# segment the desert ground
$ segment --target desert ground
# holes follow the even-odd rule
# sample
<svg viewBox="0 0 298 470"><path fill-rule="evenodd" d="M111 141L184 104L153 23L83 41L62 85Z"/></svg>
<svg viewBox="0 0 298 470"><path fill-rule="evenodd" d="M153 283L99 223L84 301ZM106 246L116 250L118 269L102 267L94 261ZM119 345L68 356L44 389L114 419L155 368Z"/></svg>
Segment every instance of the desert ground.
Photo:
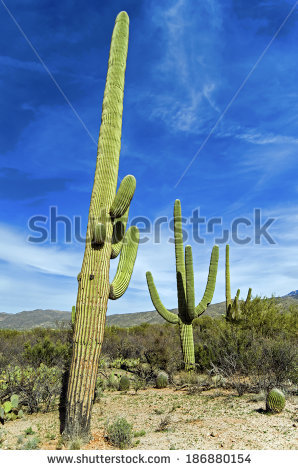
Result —
<svg viewBox="0 0 298 470"><path fill-rule="evenodd" d="M278 449L282 450L297 449L297 428L298 424L297 411L297 400L295 396L289 396L284 411L279 414L269 414L265 412L264 396L260 395L247 394L240 397L233 392L220 389L214 389L192 394L187 391L173 388L157 389L152 388L144 390L123 392L115 391L105 391L99 402L94 404L92 419L92 439L90 443L80 445L80 449L116 449L107 440L105 434L105 425L119 417L125 417L133 426L134 437L133 442L133 449L154 449L171 450L194 449ZM5 423L0 430L1 449L69 449L71 444L63 442L59 434L59 415L56 411L45 414L41 413L25 415L23 419Z"/></svg>

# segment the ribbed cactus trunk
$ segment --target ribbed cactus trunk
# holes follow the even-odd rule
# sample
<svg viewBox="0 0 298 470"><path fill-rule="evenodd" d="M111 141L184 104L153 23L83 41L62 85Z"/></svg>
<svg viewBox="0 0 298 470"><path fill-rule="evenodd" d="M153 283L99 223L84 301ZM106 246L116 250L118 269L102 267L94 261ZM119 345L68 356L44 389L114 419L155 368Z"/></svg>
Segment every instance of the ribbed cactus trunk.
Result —
<svg viewBox="0 0 298 470"><path fill-rule="evenodd" d="M195 363L194 341L193 338L193 329L192 324L185 324L181 322L179 323L180 330L180 336L183 359L185 370L188 371L194 369Z"/></svg>
<svg viewBox="0 0 298 470"><path fill-rule="evenodd" d="M132 197L135 184L134 178L130 176L124 178L116 195L121 138L124 84L129 30L129 20L126 12L121 12L117 17L113 33L110 50L108 70L102 108L102 116L98 146L96 169L89 213L85 251L81 271L78 277L79 283L75 314L75 322L73 342L73 351L67 391L67 408L64 435L68 438L78 437L84 440L90 439L90 426L91 412L98 369L98 363L103 341L108 298L116 299L125 292L129 282L136 254L137 246L131 248L130 239L132 227L128 230L123 241L115 240L115 230L117 218L127 214L130 201ZM120 253L124 240L128 238L128 244L124 246L114 283L110 284L109 277L110 259ZM137 240L138 233L136 228L134 244Z"/></svg>
<svg viewBox="0 0 298 470"><path fill-rule="evenodd" d="M203 313L207 308L212 299L215 288L219 253L218 246L214 246L212 250L207 283L203 297L198 305L195 306L194 276L192 251L191 246L187 245L184 252L182 227L181 206L180 201L176 200L174 206L174 232L175 246L176 268L177 294L178 300L178 316L165 308L160 299L156 288L153 279L151 272L146 273L148 287L153 304L160 315L167 321L174 324L179 324L182 353L185 370L189 371L195 367L195 358L192 321Z"/></svg>

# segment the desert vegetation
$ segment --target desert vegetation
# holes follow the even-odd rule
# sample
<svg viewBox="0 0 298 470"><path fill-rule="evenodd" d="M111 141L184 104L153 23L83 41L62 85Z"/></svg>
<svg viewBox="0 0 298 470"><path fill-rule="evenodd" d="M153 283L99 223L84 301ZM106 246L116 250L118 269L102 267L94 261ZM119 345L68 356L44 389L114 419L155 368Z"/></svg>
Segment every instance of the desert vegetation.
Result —
<svg viewBox="0 0 298 470"><path fill-rule="evenodd" d="M239 302L239 316L237 322L227 322L225 316L212 319L206 315L193 320L195 352L195 370L185 372L180 340L179 326L170 324L158 325L145 324L130 328L106 327L102 353L97 372L96 386L93 398L95 417L101 408L100 422L96 421L95 427L102 437L102 445L117 446L133 446L137 440L133 436L141 430L131 426L136 419L136 409L143 413L143 396L155 394L155 416L160 414L153 436L157 436L156 428L163 433L168 429L173 429L173 416L181 411L175 397L185 397L186 402L196 400L195 408L189 408L189 417L184 416L186 421L199 408L204 415L204 404L207 399L211 407L219 404L224 408L227 398L236 408L245 409L244 403L250 404L247 409L251 413L252 402L257 404L263 420L266 415L268 427L272 421L272 409L266 411L266 397L269 391L276 387L285 397L285 407L278 416L287 417L294 429L296 425L293 408L297 389L297 307L291 306L281 312L275 299L257 297L247 302ZM65 397L65 377L69 368L72 346L72 327L61 329L35 329L27 331L0 330L0 404L9 401L14 394L18 397L17 408L25 415L14 422L3 422L2 428L5 433L10 426L23 426L23 421L28 425L42 415L55 417L55 446L65 448L59 436L58 416ZM35 435L33 440L23 436L19 445L14 441L14 448L33 447L44 448L45 432L43 437ZM116 396L119 403L119 415L104 412L102 404ZM126 406L127 400L133 400L136 408L133 414ZM159 411L158 403L165 396L168 404ZM113 437L109 440L107 428ZM123 434L124 443L118 442Z"/></svg>

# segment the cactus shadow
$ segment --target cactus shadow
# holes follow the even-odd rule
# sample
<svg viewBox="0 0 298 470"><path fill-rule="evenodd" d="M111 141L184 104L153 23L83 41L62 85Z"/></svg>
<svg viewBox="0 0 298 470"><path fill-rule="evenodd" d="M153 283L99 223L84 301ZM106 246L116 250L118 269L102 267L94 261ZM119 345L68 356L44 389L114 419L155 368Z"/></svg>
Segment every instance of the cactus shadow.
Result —
<svg viewBox="0 0 298 470"><path fill-rule="evenodd" d="M62 379L62 384L60 396L59 401L59 415L60 429L60 433L62 434L65 428L66 414L66 403L67 391L69 376L69 370L68 368L63 372Z"/></svg>
<svg viewBox="0 0 298 470"><path fill-rule="evenodd" d="M260 414L270 415L275 414L270 411L266 409L262 408L257 408L259 409L255 409L256 412Z"/></svg>

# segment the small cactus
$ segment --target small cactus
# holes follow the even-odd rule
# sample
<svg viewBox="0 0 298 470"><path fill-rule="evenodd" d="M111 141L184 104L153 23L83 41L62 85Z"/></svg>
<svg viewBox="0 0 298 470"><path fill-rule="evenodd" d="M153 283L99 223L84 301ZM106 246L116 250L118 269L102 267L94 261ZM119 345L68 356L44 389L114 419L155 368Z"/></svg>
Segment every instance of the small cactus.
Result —
<svg viewBox="0 0 298 470"><path fill-rule="evenodd" d="M130 389L130 381L128 377L124 375L122 375L119 384L119 390L122 391L126 391Z"/></svg>
<svg viewBox="0 0 298 470"><path fill-rule="evenodd" d="M285 397L282 391L278 389L274 388L267 394L266 401L266 411L277 413L279 413L284 409L285 405Z"/></svg>
<svg viewBox="0 0 298 470"><path fill-rule="evenodd" d="M168 376L165 372L161 372L157 375L156 382L156 387L159 389L167 387L168 383Z"/></svg>

